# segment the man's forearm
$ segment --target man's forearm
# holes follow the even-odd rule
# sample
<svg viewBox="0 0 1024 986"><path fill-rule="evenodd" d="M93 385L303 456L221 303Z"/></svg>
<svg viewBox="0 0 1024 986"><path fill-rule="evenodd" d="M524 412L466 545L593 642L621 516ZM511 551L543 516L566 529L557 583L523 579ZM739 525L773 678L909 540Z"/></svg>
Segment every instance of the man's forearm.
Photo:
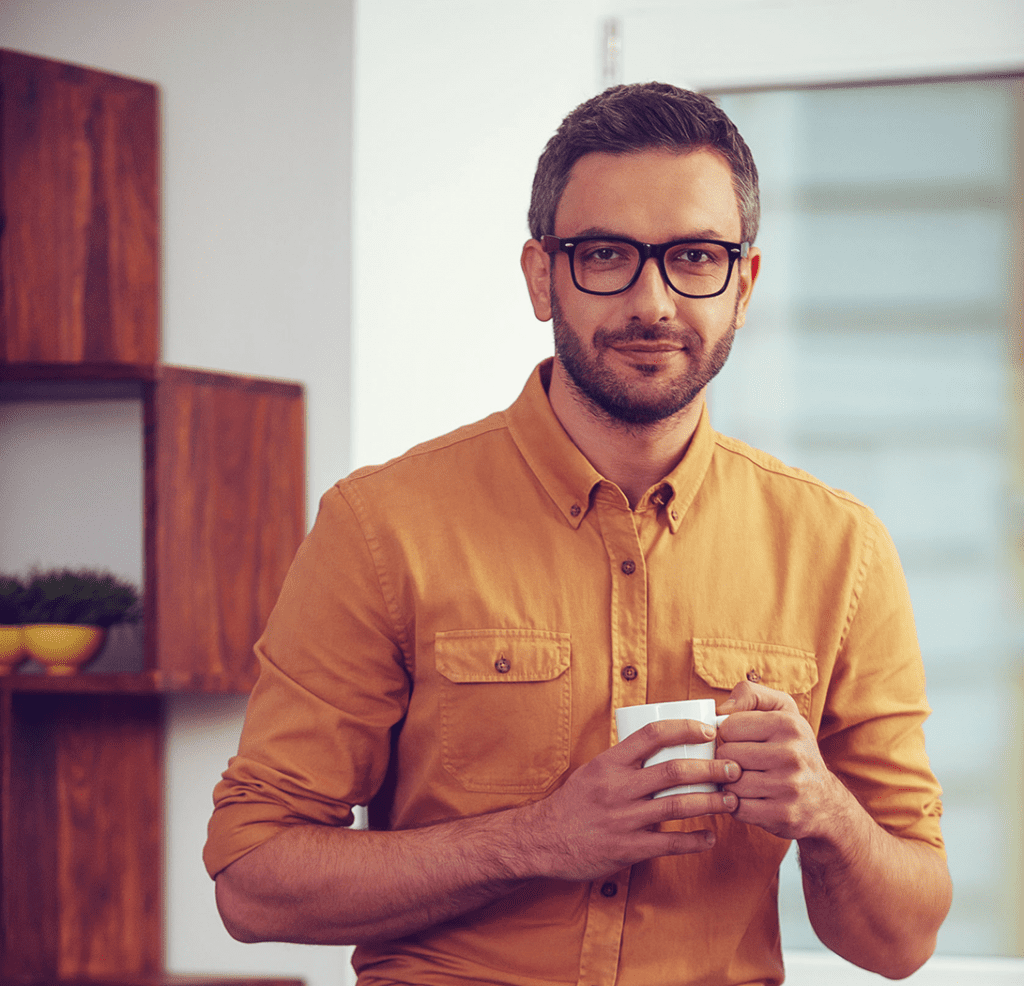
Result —
<svg viewBox="0 0 1024 986"><path fill-rule="evenodd" d="M227 867L217 877L217 903L228 931L241 941L275 940L322 944L356 944L412 934L485 905L537 877L582 881L594 879L655 856L703 852L712 846L715 837L706 831L660 832L660 822L734 811L737 798L716 792L652 800L651 793L682 783L723 783L739 776L737 764L722 760L674 760L644 769L643 763L662 746L708 740L704 723L664 720L647 726L576 770L561 787L542 800L492 813L420 828L386 832L359 831L315 825L298 825L281 833Z"/></svg>
<svg viewBox="0 0 1024 986"><path fill-rule="evenodd" d="M800 839L799 844L805 898L811 923L822 942L852 963L891 978L904 978L922 965L934 951L937 931L948 911L953 890L942 855L917 840L896 838L878 826L844 787L844 809L835 816L828 837Z"/></svg>
<svg viewBox="0 0 1024 986"><path fill-rule="evenodd" d="M247 942L274 940L313 944L356 944L404 936L480 907L514 890L525 878L514 876L511 859L501 849L508 844L509 830L501 831L497 816L483 816L423 829L394 832L361 831L309 825L292 827L236 861L217 877L217 901L226 927L234 937Z"/></svg>

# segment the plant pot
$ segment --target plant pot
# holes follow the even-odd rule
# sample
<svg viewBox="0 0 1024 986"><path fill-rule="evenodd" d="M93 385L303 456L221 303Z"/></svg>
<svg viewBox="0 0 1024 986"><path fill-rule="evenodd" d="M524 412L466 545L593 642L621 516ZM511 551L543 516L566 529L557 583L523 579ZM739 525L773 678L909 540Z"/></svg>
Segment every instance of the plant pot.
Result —
<svg viewBox="0 0 1024 986"><path fill-rule="evenodd" d="M64 676L73 674L98 653L105 641L107 632L105 628L100 627L64 624L30 624L23 627L25 646L29 655L45 666L47 675Z"/></svg>
<svg viewBox="0 0 1024 986"><path fill-rule="evenodd" d="M0 625L0 675L13 673L28 655L24 643L23 627L19 625Z"/></svg>

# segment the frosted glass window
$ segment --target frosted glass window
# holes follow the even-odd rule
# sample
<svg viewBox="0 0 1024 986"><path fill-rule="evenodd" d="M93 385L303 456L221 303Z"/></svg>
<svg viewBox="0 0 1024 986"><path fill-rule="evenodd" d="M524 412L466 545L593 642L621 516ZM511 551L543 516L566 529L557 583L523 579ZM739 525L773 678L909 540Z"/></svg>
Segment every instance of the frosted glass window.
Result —
<svg viewBox="0 0 1024 986"><path fill-rule="evenodd" d="M938 952L957 955L1022 954L1022 661L1020 381L1021 245L1021 80L1004 79L727 94L718 99L748 139L761 173L764 213L758 244L766 254L752 309L728 366L711 390L712 419L718 429L748 441L867 501L889 527L900 552L912 594L934 712L926 727L931 762L944 788L944 828L955 889L954 907L940 935ZM821 948L806 919L795 859L789 858L782 880L783 941L786 948Z"/></svg>

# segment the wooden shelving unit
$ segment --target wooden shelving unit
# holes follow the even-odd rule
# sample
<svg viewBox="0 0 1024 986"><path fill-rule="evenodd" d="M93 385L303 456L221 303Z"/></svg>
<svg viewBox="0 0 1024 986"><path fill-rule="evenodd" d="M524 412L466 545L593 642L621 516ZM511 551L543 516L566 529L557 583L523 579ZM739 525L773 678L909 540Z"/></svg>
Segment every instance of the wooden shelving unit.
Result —
<svg viewBox="0 0 1024 986"><path fill-rule="evenodd" d="M189 976L170 974L159 974L151 976L138 976L129 978L113 977L86 980L80 979L67 980L35 979L12 981L5 982L5 986L303 986L302 981L297 979L210 976Z"/></svg>
<svg viewBox="0 0 1024 986"><path fill-rule="evenodd" d="M7 219L0 235L0 401L67 400L70 414L76 400L115 393L141 404L145 594L144 646L136 668L118 674L81 674L61 679L26 673L0 677L0 983L20 986L297 986L293 980L168 975L163 969L163 742L165 695L171 692L246 693L255 681L254 645L305 530L304 402L300 385L164 365L159 362L158 99L153 85L21 54L0 50L0 211Z"/></svg>

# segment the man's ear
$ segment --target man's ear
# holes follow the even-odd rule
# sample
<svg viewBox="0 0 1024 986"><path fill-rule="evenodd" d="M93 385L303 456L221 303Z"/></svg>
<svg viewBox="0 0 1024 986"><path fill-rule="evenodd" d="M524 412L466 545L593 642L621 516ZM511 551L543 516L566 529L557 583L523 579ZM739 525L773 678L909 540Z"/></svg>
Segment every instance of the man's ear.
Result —
<svg viewBox="0 0 1024 986"><path fill-rule="evenodd" d="M739 328L744 324L754 285L759 274L761 259L761 250L756 247L751 247L746 260L738 260L739 294L737 304L736 324Z"/></svg>
<svg viewBox="0 0 1024 986"><path fill-rule="evenodd" d="M541 321L548 321L552 318L550 283L550 255L544 252L538 240L530 239L524 245L521 256L521 265L536 318Z"/></svg>

